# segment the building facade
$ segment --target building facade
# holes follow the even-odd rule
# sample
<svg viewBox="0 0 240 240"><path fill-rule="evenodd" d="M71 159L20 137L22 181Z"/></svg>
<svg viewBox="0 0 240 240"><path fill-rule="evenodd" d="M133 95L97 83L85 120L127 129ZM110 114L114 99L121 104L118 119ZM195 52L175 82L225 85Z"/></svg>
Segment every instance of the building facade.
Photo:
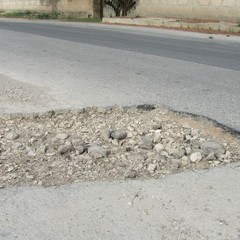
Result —
<svg viewBox="0 0 240 240"><path fill-rule="evenodd" d="M0 0L0 11L27 11L25 10L40 12L51 12L53 11L66 13L73 14L77 14L83 17L88 17L90 16L95 17L99 17L100 15L100 0Z"/></svg>
<svg viewBox="0 0 240 240"><path fill-rule="evenodd" d="M207 19L226 20L240 20L240 0L138 0L136 14L142 17L166 17L187 18Z"/></svg>

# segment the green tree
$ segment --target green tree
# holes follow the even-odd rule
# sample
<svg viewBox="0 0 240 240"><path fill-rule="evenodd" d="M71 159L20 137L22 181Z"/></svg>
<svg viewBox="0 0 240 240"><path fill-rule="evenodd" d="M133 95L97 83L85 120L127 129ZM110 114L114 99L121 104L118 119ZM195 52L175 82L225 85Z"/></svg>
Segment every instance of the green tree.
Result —
<svg viewBox="0 0 240 240"><path fill-rule="evenodd" d="M126 16L127 16L129 11L135 8L136 6L136 1L134 0L105 0L105 4L111 7L114 11L116 15L117 16L121 16L119 15Z"/></svg>

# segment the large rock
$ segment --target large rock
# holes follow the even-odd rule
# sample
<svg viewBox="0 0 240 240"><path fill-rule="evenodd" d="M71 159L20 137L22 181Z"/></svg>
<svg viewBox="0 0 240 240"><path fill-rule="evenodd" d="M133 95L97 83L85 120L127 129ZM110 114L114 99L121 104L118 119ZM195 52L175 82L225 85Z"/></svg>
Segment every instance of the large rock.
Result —
<svg viewBox="0 0 240 240"><path fill-rule="evenodd" d="M218 142L212 141L207 141L202 143L201 143L200 147L202 151L203 151L205 155L209 155L212 152L217 155L219 156L220 155L225 154L226 151L223 145L219 144Z"/></svg>

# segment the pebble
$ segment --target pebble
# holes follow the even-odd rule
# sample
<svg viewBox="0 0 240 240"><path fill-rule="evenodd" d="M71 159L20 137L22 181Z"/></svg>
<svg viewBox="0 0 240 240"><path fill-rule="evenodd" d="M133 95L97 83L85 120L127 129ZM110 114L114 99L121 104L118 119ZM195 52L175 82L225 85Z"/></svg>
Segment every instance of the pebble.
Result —
<svg viewBox="0 0 240 240"><path fill-rule="evenodd" d="M13 165L12 167L11 165L7 170L7 172L12 172L14 169Z"/></svg>
<svg viewBox="0 0 240 240"><path fill-rule="evenodd" d="M128 132L127 135L128 138L132 138L134 136L132 132Z"/></svg>
<svg viewBox="0 0 240 240"><path fill-rule="evenodd" d="M85 147L81 145L76 146L74 147L76 151L77 154L79 155L84 153L85 149Z"/></svg>
<svg viewBox="0 0 240 240"><path fill-rule="evenodd" d="M113 145L118 146L119 142L117 139L113 139L112 142Z"/></svg>
<svg viewBox="0 0 240 240"><path fill-rule="evenodd" d="M185 155L185 151L182 149L171 149L169 153L170 153L170 155L174 156L174 157L179 159L183 157Z"/></svg>
<svg viewBox="0 0 240 240"><path fill-rule="evenodd" d="M208 161L212 161L216 160L215 153L213 152L211 152L207 155L206 160Z"/></svg>
<svg viewBox="0 0 240 240"><path fill-rule="evenodd" d="M58 153L62 155L67 153L73 150L74 149L72 145L61 145L63 146L59 146L58 151Z"/></svg>
<svg viewBox="0 0 240 240"><path fill-rule="evenodd" d="M149 164L148 168L146 169L150 172L154 172L157 168L157 165L155 164Z"/></svg>
<svg viewBox="0 0 240 240"><path fill-rule="evenodd" d="M47 150L47 146L41 146L36 150L37 154L45 154Z"/></svg>
<svg viewBox="0 0 240 240"><path fill-rule="evenodd" d="M108 155L108 151L101 146L97 145L98 144L95 144L91 145L88 149L88 154L92 157L96 159L102 158L106 158Z"/></svg>
<svg viewBox="0 0 240 240"><path fill-rule="evenodd" d="M13 132L9 132L11 133L6 134L5 138L8 140L15 140L19 138L19 135Z"/></svg>
<svg viewBox="0 0 240 240"><path fill-rule="evenodd" d="M162 141L162 134L161 130L157 130L155 131L154 140L152 140L156 143L158 143Z"/></svg>
<svg viewBox="0 0 240 240"><path fill-rule="evenodd" d="M128 178L132 179L137 177L137 172L133 170L127 170L124 174L124 178Z"/></svg>
<svg viewBox="0 0 240 240"><path fill-rule="evenodd" d="M164 146L160 143L159 143L154 146L154 147L157 152L161 152L164 148Z"/></svg>
<svg viewBox="0 0 240 240"><path fill-rule="evenodd" d="M127 128L128 131L133 132L135 129L133 127L129 126Z"/></svg>
<svg viewBox="0 0 240 240"><path fill-rule="evenodd" d="M189 141L193 138L189 135L187 133L184 137L184 140Z"/></svg>
<svg viewBox="0 0 240 240"><path fill-rule="evenodd" d="M156 130L162 129L162 124L160 123L154 123L152 127L155 131Z"/></svg>
<svg viewBox="0 0 240 240"><path fill-rule="evenodd" d="M127 136L127 132L125 130L121 129L118 130L110 132L112 133L110 134L113 139L121 140L126 138Z"/></svg>
<svg viewBox="0 0 240 240"><path fill-rule="evenodd" d="M190 159L186 156L183 156L182 159L182 163L183 165L187 165L189 160Z"/></svg>
<svg viewBox="0 0 240 240"><path fill-rule="evenodd" d="M32 151L31 149L28 153L28 156L32 156L32 157L36 156L36 151L32 149Z"/></svg>
<svg viewBox="0 0 240 240"><path fill-rule="evenodd" d="M192 148L190 146L186 146L188 147L185 147L185 151L187 155L190 155L191 151L192 153Z"/></svg>
<svg viewBox="0 0 240 240"><path fill-rule="evenodd" d="M102 129L100 135L103 140L107 142L109 140L110 136L111 133L109 129Z"/></svg>
<svg viewBox="0 0 240 240"><path fill-rule="evenodd" d="M22 143L18 142L17 142L13 144L13 148L16 150L21 149L19 148L23 147Z"/></svg>
<svg viewBox="0 0 240 240"><path fill-rule="evenodd" d="M56 138L61 139L59 140L64 140L68 138L69 136L69 134L65 133L59 133L61 134L57 134Z"/></svg>
<svg viewBox="0 0 240 240"><path fill-rule="evenodd" d="M145 138L141 140L138 144L139 148L148 150L152 150L154 146L153 143L153 141L149 138Z"/></svg>

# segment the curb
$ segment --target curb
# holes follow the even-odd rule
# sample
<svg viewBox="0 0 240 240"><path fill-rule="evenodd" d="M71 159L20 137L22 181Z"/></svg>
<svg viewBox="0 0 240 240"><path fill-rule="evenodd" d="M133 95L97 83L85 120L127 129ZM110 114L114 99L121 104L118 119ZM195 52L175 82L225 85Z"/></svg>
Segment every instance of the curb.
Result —
<svg viewBox="0 0 240 240"><path fill-rule="evenodd" d="M180 19L158 18L107 18L103 18L102 21L103 23L131 25L144 26L163 27L178 28L182 29L207 30L234 33L240 33L240 27L238 27L236 23L224 22L217 22L191 23L185 22Z"/></svg>

